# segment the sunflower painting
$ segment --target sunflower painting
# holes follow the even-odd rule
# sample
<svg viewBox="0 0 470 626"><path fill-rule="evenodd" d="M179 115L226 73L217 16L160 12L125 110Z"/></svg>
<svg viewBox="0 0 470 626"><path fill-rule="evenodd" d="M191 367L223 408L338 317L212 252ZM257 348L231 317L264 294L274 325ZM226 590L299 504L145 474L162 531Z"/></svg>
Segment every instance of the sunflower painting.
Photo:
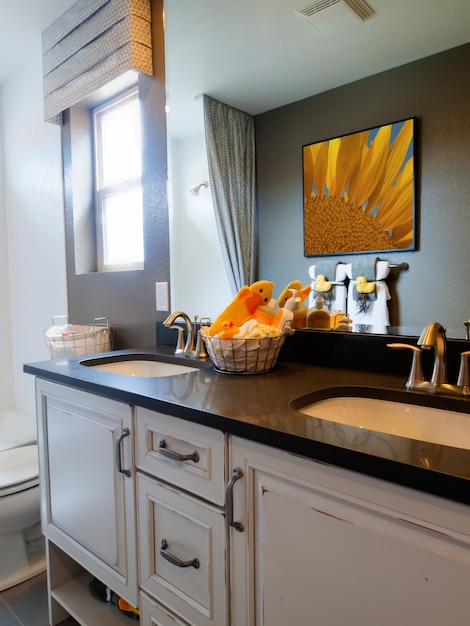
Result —
<svg viewBox="0 0 470 626"><path fill-rule="evenodd" d="M304 146L303 151L304 215L304 246L305 256L377 251L395 251L412 250L415 246L415 197L414 152L415 119L409 119L379 127Z"/></svg>

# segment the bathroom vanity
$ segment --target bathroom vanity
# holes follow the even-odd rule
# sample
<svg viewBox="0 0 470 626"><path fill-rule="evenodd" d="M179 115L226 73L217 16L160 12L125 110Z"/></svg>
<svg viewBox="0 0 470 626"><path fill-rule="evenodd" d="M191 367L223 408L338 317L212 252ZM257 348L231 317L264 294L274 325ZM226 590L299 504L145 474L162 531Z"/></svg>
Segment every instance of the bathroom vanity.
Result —
<svg viewBox="0 0 470 626"><path fill-rule="evenodd" d="M325 390L373 395L456 411L470 418L470 400L438 398L403 391L403 377L280 362L272 373L252 376L233 376L216 373L209 364L198 364L196 370L172 376L141 378L96 371L73 358L25 365L25 371L36 376L42 494L42 522L47 541L51 624L57 624L70 615L85 626L129 624L129 618L89 595L88 584L94 576L139 609L143 626L273 626L347 623L392 625L410 623L463 625L468 623L470 572L470 449L410 438L316 418L298 410L299 398L325 394ZM175 359L164 349L139 353L139 358Z"/></svg>

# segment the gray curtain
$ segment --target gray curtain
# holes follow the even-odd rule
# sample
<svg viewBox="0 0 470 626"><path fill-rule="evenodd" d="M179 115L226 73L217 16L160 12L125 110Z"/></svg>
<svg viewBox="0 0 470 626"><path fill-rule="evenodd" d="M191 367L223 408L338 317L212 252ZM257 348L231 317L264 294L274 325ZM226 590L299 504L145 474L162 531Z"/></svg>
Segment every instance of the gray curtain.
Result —
<svg viewBox="0 0 470 626"><path fill-rule="evenodd" d="M237 293L242 286L249 285L255 281L256 267L256 206L255 185L256 181L255 160L255 134L253 117L205 95L203 101L204 119L210 182L218 232L226 268L233 294Z"/></svg>

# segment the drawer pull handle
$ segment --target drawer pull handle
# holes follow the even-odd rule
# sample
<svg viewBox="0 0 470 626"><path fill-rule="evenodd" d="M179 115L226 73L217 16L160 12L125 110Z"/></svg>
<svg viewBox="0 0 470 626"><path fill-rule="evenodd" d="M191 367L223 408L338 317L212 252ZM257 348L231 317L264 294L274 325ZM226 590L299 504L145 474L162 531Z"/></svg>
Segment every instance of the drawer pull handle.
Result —
<svg viewBox="0 0 470 626"><path fill-rule="evenodd" d="M244 532L244 526L241 522L237 522L233 520L233 487L236 481L243 477L243 472L240 468L236 467L233 470L231 478L226 486L226 508L227 522L230 528L232 527L239 532Z"/></svg>
<svg viewBox="0 0 470 626"><path fill-rule="evenodd" d="M195 463L199 463L199 453L196 451L190 454L183 455L175 451L168 449L165 440L161 440L159 443L159 447L158 449L161 454L169 459L176 461L182 462L187 461L192 461Z"/></svg>
<svg viewBox="0 0 470 626"><path fill-rule="evenodd" d="M131 477L131 472L127 469L123 469L122 464L122 441L131 434L129 428L124 428L120 436L117 441L116 446L116 458L118 469L118 471L126 476Z"/></svg>
<svg viewBox="0 0 470 626"><path fill-rule="evenodd" d="M166 539L162 539L161 544L160 552L161 556L169 562L181 568L193 567L197 570L200 566L199 558L195 558L190 561L183 561L174 555L167 551L168 543Z"/></svg>

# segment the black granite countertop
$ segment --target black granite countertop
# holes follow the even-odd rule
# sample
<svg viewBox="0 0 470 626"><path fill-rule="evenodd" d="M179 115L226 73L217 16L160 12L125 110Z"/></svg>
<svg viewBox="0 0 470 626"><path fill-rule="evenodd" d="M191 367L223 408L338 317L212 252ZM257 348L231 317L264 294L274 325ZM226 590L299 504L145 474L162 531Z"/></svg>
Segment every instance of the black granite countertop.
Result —
<svg viewBox="0 0 470 626"><path fill-rule="evenodd" d="M470 399L405 391L403 376L316 366L300 363L279 361L272 372L253 375L234 375L215 372L210 362L194 362L184 358L184 364L198 366L196 371L168 377L142 378L109 373L84 366L80 362L93 357L73 357L25 364L24 371L37 377L202 424L330 464L339 466L448 498L470 504L470 450L427 442L340 424L305 415L298 410L303 396L310 402L337 395L356 395L387 399L466 413L470 414ZM159 347L140 350L124 350L113 352L112 357L128 358L129 354L137 354L142 358L160 358L180 364L184 357L174 357L172 348ZM101 358L111 358L109 354L96 355Z"/></svg>

